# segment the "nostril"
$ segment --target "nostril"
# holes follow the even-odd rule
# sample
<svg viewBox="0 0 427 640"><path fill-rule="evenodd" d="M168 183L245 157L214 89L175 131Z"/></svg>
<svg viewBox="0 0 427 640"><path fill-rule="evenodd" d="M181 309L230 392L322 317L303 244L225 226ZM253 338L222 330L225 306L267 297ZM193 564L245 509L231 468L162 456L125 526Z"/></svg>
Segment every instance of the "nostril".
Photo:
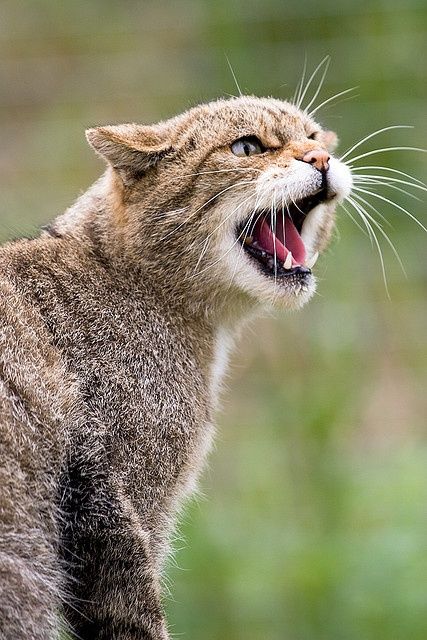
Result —
<svg viewBox="0 0 427 640"><path fill-rule="evenodd" d="M316 149L308 152L302 157L302 161L314 165L319 171L326 172L329 168L329 163L330 157L326 150L320 149Z"/></svg>

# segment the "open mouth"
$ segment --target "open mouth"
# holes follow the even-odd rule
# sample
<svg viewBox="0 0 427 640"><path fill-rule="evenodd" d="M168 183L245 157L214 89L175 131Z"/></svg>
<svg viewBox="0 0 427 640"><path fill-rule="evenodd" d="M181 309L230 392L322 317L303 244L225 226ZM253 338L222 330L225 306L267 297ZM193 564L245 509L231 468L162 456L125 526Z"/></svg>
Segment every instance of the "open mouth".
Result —
<svg viewBox="0 0 427 640"><path fill-rule="evenodd" d="M316 206L327 199L326 190L322 189L315 193L284 208L273 211L258 211L239 226L237 232L239 240L248 254L258 262L264 272L275 277L294 275L304 276L309 275L318 255L307 260L306 250L301 235L302 228L307 215Z"/></svg>

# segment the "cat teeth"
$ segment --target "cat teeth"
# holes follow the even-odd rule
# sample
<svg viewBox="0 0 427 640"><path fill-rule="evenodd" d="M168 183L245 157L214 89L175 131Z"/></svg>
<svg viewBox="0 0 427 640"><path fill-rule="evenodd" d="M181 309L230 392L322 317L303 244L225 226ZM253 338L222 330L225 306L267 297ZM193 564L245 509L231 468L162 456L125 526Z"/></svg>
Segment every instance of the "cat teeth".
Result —
<svg viewBox="0 0 427 640"><path fill-rule="evenodd" d="M308 260L306 262L305 266L309 269L311 269L315 264L319 256L319 252L317 250L314 255Z"/></svg>
<svg viewBox="0 0 427 640"><path fill-rule="evenodd" d="M292 253L289 251L283 264L283 267L288 270L291 269L292 265L292 259L293 261Z"/></svg>
<svg viewBox="0 0 427 640"><path fill-rule="evenodd" d="M246 236L244 240L244 244L249 245L251 245L253 242L253 237L249 236Z"/></svg>

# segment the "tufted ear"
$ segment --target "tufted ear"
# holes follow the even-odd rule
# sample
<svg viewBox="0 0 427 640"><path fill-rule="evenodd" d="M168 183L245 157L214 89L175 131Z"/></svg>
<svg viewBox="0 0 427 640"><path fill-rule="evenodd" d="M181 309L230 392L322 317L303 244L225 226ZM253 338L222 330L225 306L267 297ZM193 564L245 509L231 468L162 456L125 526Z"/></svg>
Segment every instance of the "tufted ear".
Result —
<svg viewBox="0 0 427 640"><path fill-rule="evenodd" d="M321 141L328 150L328 151L333 152L336 148L338 144L338 138L336 133L330 130L325 130L327 131L322 131L320 135L320 139Z"/></svg>
<svg viewBox="0 0 427 640"><path fill-rule="evenodd" d="M167 128L159 125L148 126L135 124L123 124L91 128L86 131L86 137L92 148L122 174L130 177L144 173L158 162L166 155L174 150L168 134Z"/></svg>

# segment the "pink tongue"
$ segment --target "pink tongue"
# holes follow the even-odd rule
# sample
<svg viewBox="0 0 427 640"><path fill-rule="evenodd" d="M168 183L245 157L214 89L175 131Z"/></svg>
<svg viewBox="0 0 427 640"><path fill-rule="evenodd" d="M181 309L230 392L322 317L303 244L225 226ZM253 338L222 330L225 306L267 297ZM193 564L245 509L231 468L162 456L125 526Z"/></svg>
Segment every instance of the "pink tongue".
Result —
<svg viewBox="0 0 427 640"><path fill-rule="evenodd" d="M285 217L285 226L283 230L283 219L279 215L276 222L276 236L272 231L269 225L264 218L260 225L257 239L259 244L264 250L272 255L276 254L278 261L284 262L290 250L293 256L292 265L294 266L304 264L306 253L303 242L294 224L288 216Z"/></svg>
<svg viewBox="0 0 427 640"><path fill-rule="evenodd" d="M287 215L285 218L285 231L284 236L285 244L287 249L292 252L293 258L293 263L295 262L298 264L304 264L306 257L306 252L304 244L295 226L290 218Z"/></svg>

